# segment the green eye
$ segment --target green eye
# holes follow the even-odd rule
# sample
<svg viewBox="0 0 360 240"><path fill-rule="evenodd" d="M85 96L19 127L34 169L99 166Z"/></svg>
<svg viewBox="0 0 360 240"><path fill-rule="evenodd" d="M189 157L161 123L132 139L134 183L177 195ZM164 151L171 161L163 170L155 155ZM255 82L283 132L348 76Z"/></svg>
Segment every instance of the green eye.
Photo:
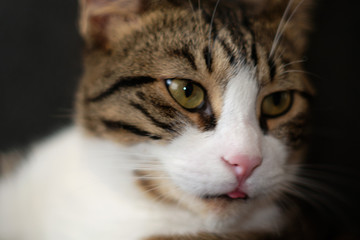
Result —
<svg viewBox="0 0 360 240"><path fill-rule="evenodd" d="M170 94L181 106L188 110L194 110L198 109L202 107L205 101L205 93L202 87L189 80L175 79L167 79L166 82L167 87Z"/></svg>
<svg viewBox="0 0 360 240"><path fill-rule="evenodd" d="M262 114L266 117L272 118L277 117L286 113L291 107L293 100L293 96L292 92L288 91L284 91L282 92L277 92L269 95L265 97L262 103L261 110L262 110Z"/></svg>

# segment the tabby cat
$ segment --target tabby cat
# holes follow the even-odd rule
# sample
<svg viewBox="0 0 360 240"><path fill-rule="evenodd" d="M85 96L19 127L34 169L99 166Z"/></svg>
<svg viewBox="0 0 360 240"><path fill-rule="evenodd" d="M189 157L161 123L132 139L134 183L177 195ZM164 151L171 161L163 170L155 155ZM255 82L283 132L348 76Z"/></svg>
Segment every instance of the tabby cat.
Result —
<svg viewBox="0 0 360 240"><path fill-rule="evenodd" d="M292 184L296 179L297 165L303 161L305 151L310 102L315 91L303 71L301 60L305 51L309 4L307 0L220 0L198 0L80 0L80 31L85 43L83 76L77 94L75 125L58 133L34 147L14 171L6 172L0 184L0 239L11 240L130 240L195 239L199 240L274 239L284 237L296 212L293 208L284 207L281 200L291 193Z"/></svg>

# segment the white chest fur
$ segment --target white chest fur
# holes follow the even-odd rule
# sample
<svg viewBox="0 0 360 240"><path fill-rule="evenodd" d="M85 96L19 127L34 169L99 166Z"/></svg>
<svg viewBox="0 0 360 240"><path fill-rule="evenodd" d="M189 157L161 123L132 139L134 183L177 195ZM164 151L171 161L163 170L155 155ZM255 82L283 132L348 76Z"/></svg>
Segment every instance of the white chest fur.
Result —
<svg viewBox="0 0 360 240"><path fill-rule="evenodd" d="M71 239L78 240L105 239L109 240L116 239L136 240L155 234L172 234L205 230L201 223L201 219L195 217L190 213L176 207L151 201L135 186L129 166L123 163L127 161L126 155L122 155L120 159L112 143L88 140L84 139L78 128L71 128L40 145L36 147L18 173L13 177L2 182L0 186L0 239L57 240ZM122 165L114 164L111 168L106 167L117 161L122 161Z"/></svg>
<svg viewBox="0 0 360 240"><path fill-rule="evenodd" d="M153 235L170 234L193 233L204 231L214 231L211 224L200 216L196 216L178 206L164 204L160 201L155 201L146 197L145 193L137 188L133 179L131 166L134 160L128 153L121 151L121 147L110 142L86 139L78 128L73 127L55 136L35 148L20 170L12 177L3 181L0 185L0 239L33 240L90 240L94 239L119 240L139 240Z"/></svg>

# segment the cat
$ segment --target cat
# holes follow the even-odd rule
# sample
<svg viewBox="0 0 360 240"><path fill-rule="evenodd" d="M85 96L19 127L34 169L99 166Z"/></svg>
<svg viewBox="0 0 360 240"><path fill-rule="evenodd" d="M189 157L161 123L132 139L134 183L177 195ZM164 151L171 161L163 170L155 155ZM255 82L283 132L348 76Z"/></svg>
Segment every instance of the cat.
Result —
<svg viewBox="0 0 360 240"><path fill-rule="evenodd" d="M9 164L0 183L0 239L79 240L104 239L109 240L214 239L297 239L287 235L296 220L296 207L288 211L281 200L292 193L292 184L296 181L297 165L304 161L311 100L315 93L312 83L303 72L302 59L306 46L309 23L309 0L240 0L236 1L126 0L80 0L80 29L85 44L84 57L84 71L76 97L76 117L73 125L34 146L16 168ZM3 155L1 167L11 159Z"/></svg>

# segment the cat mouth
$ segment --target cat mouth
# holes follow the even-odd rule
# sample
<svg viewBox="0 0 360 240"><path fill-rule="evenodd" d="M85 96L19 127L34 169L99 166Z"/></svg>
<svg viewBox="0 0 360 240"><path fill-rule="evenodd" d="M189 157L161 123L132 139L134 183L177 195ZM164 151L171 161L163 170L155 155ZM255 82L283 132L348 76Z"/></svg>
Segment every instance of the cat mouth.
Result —
<svg viewBox="0 0 360 240"><path fill-rule="evenodd" d="M207 200L222 200L231 201L242 200L244 201L249 199L249 196L245 193L241 191L234 191L227 194L217 195L205 195L201 197L202 199Z"/></svg>

